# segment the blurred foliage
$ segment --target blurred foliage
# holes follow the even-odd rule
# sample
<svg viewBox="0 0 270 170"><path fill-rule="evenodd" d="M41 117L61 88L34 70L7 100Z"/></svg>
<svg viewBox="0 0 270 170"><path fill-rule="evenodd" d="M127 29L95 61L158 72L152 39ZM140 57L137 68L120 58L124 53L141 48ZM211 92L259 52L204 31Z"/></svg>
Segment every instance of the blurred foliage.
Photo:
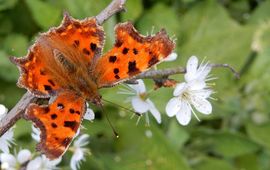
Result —
<svg viewBox="0 0 270 170"><path fill-rule="evenodd" d="M143 119L136 127L136 118L130 119L131 113L125 112L115 105L106 105L106 109L120 134L120 139L115 138L103 115L96 107L96 120L92 123L84 122L85 132L90 134L91 140L89 146L93 154L87 157L81 169L168 169L186 169L207 170L211 169L228 170L238 169L255 170L270 170L270 121L269 117L270 93L270 49L270 0L127 0L127 12L116 15L106 22L105 26L106 34L106 51L112 46L114 39L114 27L116 23L131 20L143 34L150 33L153 27L155 32L164 27L171 36L178 38L176 51L179 55L178 60L174 62L161 64L158 68L172 67L180 65L184 66L189 56L196 55L203 59L204 57L214 63L228 63L241 72L241 80L236 80L230 72L224 69L216 69L213 73L217 78L215 89L218 93L214 96L219 99L213 102L214 107L213 114L206 117L200 114L201 122L194 119L188 127L182 127L173 119L166 117L164 110L166 103L172 96L172 89L160 89L151 93L151 98L162 113L163 124L158 125L151 118L151 127L146 127ZM16 67L9 62L8 56L24 56L38 33L47 31L50 27L60 25L63 11L67 11L75 18L83 18L93 16L99 13L110 1L105 0L0 0L0 102L11 109L26 90L16 87L16 81L19 75ZM31 127L30 123L22 120L18 122L15 132L17 147L23 147L34 149L34 143L30 137ZM101 90L104 98L124 106L125 96L119 94L115 97L119 87ZM148 89L153 88L153 82L147 81ZM64 164L68 165L68 159L64 159ZM176 79L181 80L182 76L178 75Z"/></svg>

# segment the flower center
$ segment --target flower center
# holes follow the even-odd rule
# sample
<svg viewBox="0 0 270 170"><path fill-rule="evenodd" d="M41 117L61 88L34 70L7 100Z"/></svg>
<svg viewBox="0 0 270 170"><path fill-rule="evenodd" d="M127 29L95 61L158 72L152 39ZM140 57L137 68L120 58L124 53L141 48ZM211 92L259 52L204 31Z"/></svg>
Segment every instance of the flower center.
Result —
<svg viewBox="0 0 270 170"><path fill-rule="evenodd" d="M145 101L146 100L148 95L146 94L148 93L140 93L139 95L140 99L141 99Z"/></svg>

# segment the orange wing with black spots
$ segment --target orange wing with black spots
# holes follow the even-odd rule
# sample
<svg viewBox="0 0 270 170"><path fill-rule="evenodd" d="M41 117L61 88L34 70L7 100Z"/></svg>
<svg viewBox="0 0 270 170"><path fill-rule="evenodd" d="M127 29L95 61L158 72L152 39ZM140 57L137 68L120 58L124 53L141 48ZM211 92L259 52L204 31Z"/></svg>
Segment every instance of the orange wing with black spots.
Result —
<svg viewBox="0 0 270 170"><path fill-rule="evenodd" d="M154 36L149 36L145 37L139 34L135 29L131 23L127 22L128 23L118 24L115 29L116 35L116 41L113 49L112 49L97 61L96 70L97 81L98 87L110 86L116 83L121 81L132 77L146 70L168 56L174 48L174 44L169 38L165 31L166 30L162 30Z"/></svg>
<svg viewBox="0 0 270 170"><path fill-rule="evenodd" d="M80 126L83 117L86 109L85 100L79 96L78 96L72 92L69 91L60 93L52 103L48 105L44 105L40 106L35 104L31 104L26 111L25 118L34 122L34 125L41 130L41 142L37 145L37 149L46 155L50 159L54 159L64 154L67 148L71 142Z"/></svg>
<svg viewBox="0 0 270 170"><path fill-rule="evenodd" d="M54 37L58 38L64 42L67 46L73 46L73 48L79 51L84 57L78 59L83 59L84 64L88 64L92 61L93 57L99 57L101 54L103 48L104 42L104 32L102 27L98 25L95 18L87 18L83 20L77 20L72 18L66 13L65 12L64 18L61 25L57 28L53 28L48 35L49 37L53 39Z"/></svg>
<svg viewBox="0 0 270 170"><path fill-rule="evenodd" d="M23 58L18 58L14 57L10 60L18 66L21 73L20 77L17 84L20 87L26 88L27 89L36 96L39 97L49 97L50 94L54 93L54 91L57 91L60 87L50 69L48 69L46 63L43 61L46 56L44 56L40 50L40 48L37 43L33 48L29 51L27 56Z"/></svg>
<svg viewBox="0 0 270 170"><path fill-rule="evenodd" d="M82 72L84 78L88 76L87 74L89 71L93 62L99 57L103 47L104 39L104 33L103 28L97 25L95 18L88 18L82 21L76 20L65 14L62 24L59 27L50 29L47 33L40 34L33 46L30 49L27 56L20 58L14 57L10 60L19 67L21 74L18 82L18 86L28 89L31 92L38 97L48 97L54 94L57 90L69 88L78 89L78 85L76 83L81 80L75 80L82 75L75 75Z"/></svg>

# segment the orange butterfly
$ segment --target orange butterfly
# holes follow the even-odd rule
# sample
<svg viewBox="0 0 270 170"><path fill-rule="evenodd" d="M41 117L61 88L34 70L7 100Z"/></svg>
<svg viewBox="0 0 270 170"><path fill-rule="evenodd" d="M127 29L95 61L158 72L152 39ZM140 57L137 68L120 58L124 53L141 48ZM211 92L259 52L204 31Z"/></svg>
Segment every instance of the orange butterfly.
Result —
<svg viewBox="0 0 270 170"><path fill-rule="evenodd" d="M88 18L84 20L76 20L65 14L62 24L59 27L50 29L49 31L40 35L25 57L21 58L11 57L12 62L16 64L20 70L21 75L17 84L20 87L25 88L37 97L44 98L51 98L54 100L47 105L30 104L25 114L25 118L32 121L41 131L41 141L36 148L46 155L49 159L54 159L60 156L65 152L79 128L86 110L86 101L89 101L97 105L101 105L101 98L98 89L115 85L120 82L127 80L146 70L168 56L174 48L174 44L163 29L154 36L149 36L145 37L139 34L130 22L119 24L115 27L116 41L113 48L101 57L105 35L102 27L98 25L95 18Z"/></svg>

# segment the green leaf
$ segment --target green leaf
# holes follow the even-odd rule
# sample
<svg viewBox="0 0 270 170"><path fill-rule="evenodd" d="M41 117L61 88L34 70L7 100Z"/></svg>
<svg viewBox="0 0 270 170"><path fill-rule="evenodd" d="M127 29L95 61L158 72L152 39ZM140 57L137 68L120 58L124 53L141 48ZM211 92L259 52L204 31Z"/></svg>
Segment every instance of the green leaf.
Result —
<svg viewBox="0 0 270 170"><path fill-rule="evenodd" d="M219 133L211 135L210 137L213 143L213 151L225 157L232 158L246 154L251 153L253 153L259 149L259 146L255 143L248 139L247 137L237 134L225 132L221 133Z"/></svg>
<svg viewBox="0 0 270 170"><path fill-rule="evenodd" d="M55 25L60 22L61 18L61 10L52 5L47 2L39 0L27 0L24 2L26 2L32 14L35 21L39 26L45 30L53 26L57 26Z"/></svg>
<svg viewBox="0 0 270 170"><path fill-rule="evenodd" d="M268 0L264 1L262 1L252 14L249 19L249 23L252 24L257 25L255 24L260 24L266 21L269 21L270 17L269 9L270 7L270 1Z"/></svg>
<svg viewBox="0 0 270 170"><path fill-rule="evenodd" d="M260 166L258 158L259 157L255 154L246 154L248 155L243 155L237 158L235 162L238 169L253 170L259 170L261 169Z"/></svg>
<svg viewBox="0 0 270 170"><path fill-rule="evenodd" d="M104 0L100 1L90 0L84 1L86 0L75 0L77 1L71 0L61 0L59 6L64 7L66 11L70 12L73 17L82 19L82 18L95 16L101 12L111 1L109 0Z"/></svg>
<svg viewBox="0 0 270 170"><path fill-rule="evenodd" d="M9 9L15 6L18 1L19 0L0 0L0 11Z"/></svg>
<svg viewBox="0 0 270 170"><path fill-rule="evenodd" d="M270 123L269 123L262 125L255 125L251 123L250 123L246 125L248 135L249 135L252 140L253 138L253 140L267 149L270 150L270 138L269 134L270 128Z"/></svg>
<svg viewBox="0 0 270 170"><path fill-rule="evenodd" d="M16 66L10 62L9 58L7 57L9 57L4 51L0 51L0 77L5 80L11 82L16 82L17 79L19 74L17 73L19 72Z"/></svg>
<svg viewBox="0 0 270 170"><path fill-rule="evenodd" d="M27 54L28 42L27 38L23 35L19 34L10 34L5 38L4 43L4 47L3 47L6 52L11 56L23 56Z"/></svg>
<svg viewBox="0 0 270 170"><path fill-rule="evenodd" d="M158 31L164 27L169 34L170 35L178 35L179 29L180 27L179 20L175 12L172 7L167 6L161 3L158 3L150 9L151 10L146 11L138 21L137 25L142 34L147 34L145 33L151 34L151 29L154 28L154 33Z"/></svg>
<svg viewBox="0 0 270 170"><path fill-rule="evenodd" d="M233 166L231 164L224 160L215 158L206 157L201 160L200 161L200 162L195 165L197 166L194 166L194 169L199 170L218 170L216 169L221 170L234 170Z"/></svg>
<svg viewBox="0 0 270 170"><path fill-rule="evenodd" d="M134 22L138 17L142 14L143 10L142 0L127 0L125 6L126 10L127 10L126 12L122 12L121 15L123 21L125 21L130 20Z"/></svg>
<svg viewBox="0 0 270 170"><path fill-rule="evenodd" d="M171 142L173 147L177 150L180 150L190 137L187 131L180 125L179 124L176 120L172 121L171 121L169 125L168 132L167 131L168 141L170 141Z"/></svg>

